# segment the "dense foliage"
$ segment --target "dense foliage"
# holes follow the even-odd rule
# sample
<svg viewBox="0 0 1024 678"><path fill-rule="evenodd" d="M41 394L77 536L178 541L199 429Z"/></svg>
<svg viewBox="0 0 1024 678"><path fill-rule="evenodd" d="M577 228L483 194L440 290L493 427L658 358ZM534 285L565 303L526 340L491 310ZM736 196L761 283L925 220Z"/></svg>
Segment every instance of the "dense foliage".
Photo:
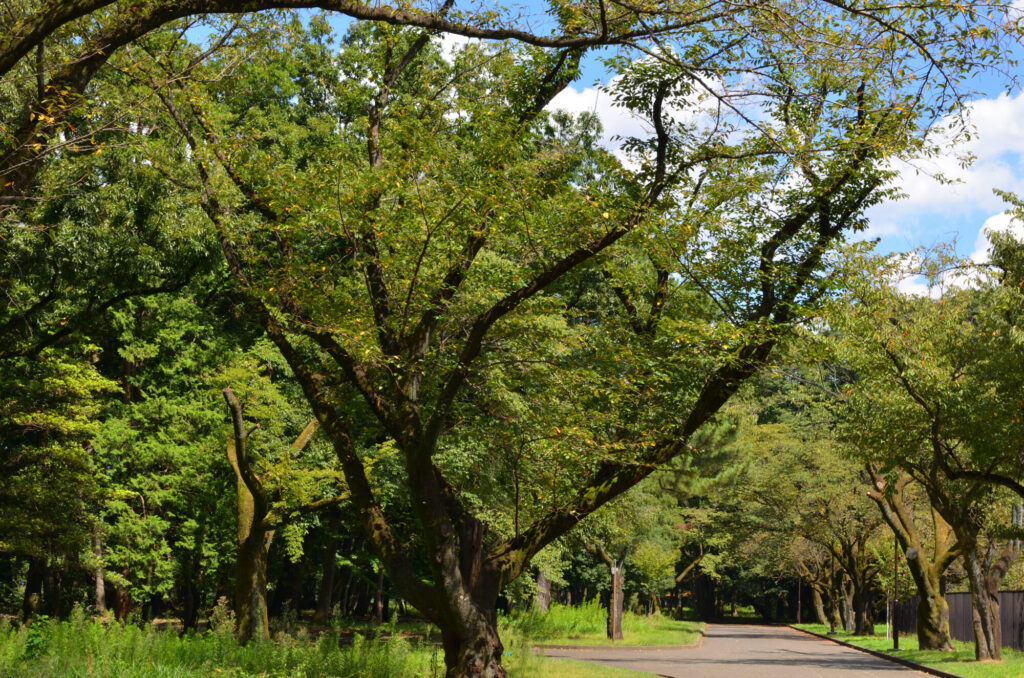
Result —
<svg viewBox="0 0 1024 678"><path fill-rule="evenodd" d="M438 627L448 676L504 676L497 610L607 599L609 637L621 636L621 608L714 617L750 602L765 619L791 616L805 580L815 615L870 634L892 561L882 555L883 522L897 531L907 555L934 541L931 569L912 570L922 593L961 556L985 619L999 618L987 602L1020 548L1001 516L1004 491L1024 495L1018 458L1005 452L1020 435L1018 357L1020 252L1007 240L997 254L998 275L979 275L937 300L905 298L869 277L882 263L845 244L871 207L899 194L892 162L935 154L934 138L963 131L964 80L1008 61L1018 24L999 4L932 2L920 8L812 3L661 3L647 10L587 2L551 4L551 33L534 33L504 8L485 13L444 5L320 5L358 19L336 34L326 14L250 11L288 8L294 3L155 2L131 8L103 2L24 2L0 17L0 470L0 596L23 620L67 616L76 603L120 620L170 618L195 631L220 599L232 600L238 641L260 643L304 614L316 626L341 618L419 615ZM607 93L652 130L608 151L596 116L552 110L551 103L590 59L615 74ZM488 39L445 49L438 33ZM893 516L934 511L931 527ZM990 633L982 657L999 655Z"/></svg>

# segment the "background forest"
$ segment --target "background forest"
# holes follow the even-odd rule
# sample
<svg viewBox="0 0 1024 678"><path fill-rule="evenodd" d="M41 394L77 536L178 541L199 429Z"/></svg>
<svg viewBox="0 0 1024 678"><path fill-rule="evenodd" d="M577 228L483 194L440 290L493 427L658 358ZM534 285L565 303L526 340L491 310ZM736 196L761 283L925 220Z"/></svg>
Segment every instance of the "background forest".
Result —
<svg viewBox="0 0 1024 678"><path fill-rule="evenodd" d="M1024 348L1024 244L995 233L992 258L981 265L943 250L882 256L854 236L868 226L866 211L901 195L894 163L933 157L971 129L964 106L980 73L1013 85L1020 12L1000 3L927 2L910 9L877 3L551 3L542 32L507 8L485 11L429 2L402 7L312 2L335 13L293 12L295 3L154 3L128 7L109 3L9 2L0 21L0 620L0 674L109 671L189 655L180 675L208 675L215 666L254 675L503 675L543 675L530 657L530 643L597 633L615 641L654 632L657 619L811 620L871 636L894 587L919 595L916 632L921 649L953 650L945 593L969 590L975 611L975 658L1000 659L999 588L1020 587ZM617 74L607 93L648 127L649 135L601 143L601 119L550 105L591 59ZM927 281L927 294L902 294L897 283L911 275ZM1024 218L1024 202L1005 192L1009 211ZM700 624L670 627L693 641Z"/></svg>

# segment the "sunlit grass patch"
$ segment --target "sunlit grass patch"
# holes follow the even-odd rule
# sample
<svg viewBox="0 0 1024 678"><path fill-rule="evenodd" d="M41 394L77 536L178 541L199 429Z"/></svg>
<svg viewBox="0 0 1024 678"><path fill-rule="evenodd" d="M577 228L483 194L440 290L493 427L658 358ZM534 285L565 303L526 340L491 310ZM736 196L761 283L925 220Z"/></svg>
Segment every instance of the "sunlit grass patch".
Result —
<svg viewBox="0 0 1024 678"><path fill-rule="evenodd" d="M847 642L863 647L896 655L907 660L937 668L969 678L1018 678L1024 674L1024 653L1006 648L1002 650L1003 660L999 662L977 662L974 658L974 643L954 641L955 651L951 652L918 649L917 635L900 635L900 650L894 652L892 639L885 637L884 632L876 636L855 636L844 631L837 631L836 637ZM818 624L801 624L794 627L823 634L827 633L829 627Z"/></svg>
<svg viewBox="0 0 1024 678"><path fill-rule="evenodd" d="M519 612L502 619L500 625L503 630L520 633L534 642L540 644L591 645L693 645L700 639L704 624L700 622L678 620L662 615L638 615L628 612L624 613L622 621L624 640L612 642L606 636L606 611L596 600L582 605L571 607L553 604L548 613Z"/></svg>

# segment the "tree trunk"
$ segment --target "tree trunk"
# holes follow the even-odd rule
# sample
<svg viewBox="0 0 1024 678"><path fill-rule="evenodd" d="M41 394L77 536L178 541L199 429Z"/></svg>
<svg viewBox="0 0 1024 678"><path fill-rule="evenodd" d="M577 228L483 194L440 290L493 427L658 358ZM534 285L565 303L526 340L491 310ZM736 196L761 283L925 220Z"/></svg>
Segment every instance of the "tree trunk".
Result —
<svg viewBox="0 0 1024 678"><path fill-rule="evenodd" d="M383 591L384 589L384 567L382 563L378 568L375 595L375 624L380 627L384 621Z"/></svg>
<svg viewBox="0 0 1024 678"><path fill-rule="evenodd" d="M546 577L542 571L538 570L536 579L537 591L534 602L535 610L542 613L547 613L549 609L551 600L551 582Z"/></svg>
<svg viewBox="0 0 1024 678"><path fill-rule="evenodd" d="M341 612L342 617L347 617L351 614L350 593L354 574L353 567L350 565L346 567L347 571L347 576L340 602L342 607Z"/></svg>
<svg viewBox="0 0 1024 678"><path fill-rule="evenodd" d="M966 564L972 604L972 618L975 641L975 655L977 661L997 660L1001 659L1001 648L997 638L998 617L993 617L984 574L979 556L976 548L972 547L966 552Z"/></svg>
<svg viewBox="0 0 1024 678"><path fill-rule="evenodd" d="M46 562L44 558L34 556L30 557L22 605L22 623L28 623L38 613L46 567Z"/></svg>
<svg viewBox="0 0 1024 678"><path fill-rule="evenodd" d="M897 481L896 486L886 491L886 478L868 464L867 469L874 486L867 492L880 508L883 517L893 531L902 548L915 584L919 599L917 610L917 630L919 649L954 651L950 632L948 606L945 600L942 583L942 575L959 555L959 542L952 537L950 525L934 507L930 510L933 527L931 558L925 555L922 537L912 512L904 498L903 490L908 480L907 476L903 476ZM929 492L934 499L941 486L935 485ZM949 502L943 502L939 505L949 506Z"/></svg>
<svg viewBox="0 0 1024 678"><path fill-rule="evenodd" d="M94 605L96 614L102 616L105 612L106 607L105 598L105 584L103 568L101 535L98 530L94 530L92 539L93 541L93 553L96 559L97 564L94 574Z"/></svg>
<svg viewBox="0 0 1024 678"><path fill-rule="evenodd" d="M324 569L318 592L316 611L313 618L313 624L326 624L329 620L333 603L333 592L335 587L336 571L336 557L338 542L333 536L328 543L324 564Z"/></svg>
<svg viewBox="0 0 1024 678"><path fill-rule="evenodd" d="M235 573L236 577L235 596L236 633L240 643L245 644L254 638L261 640L269 639L269 624L266 594L266 572L268 552L274 534L274 530L261 530L258 525L253 527L238 548Z"/></svg>
<svg viewBox="0 0 1024 678"><path fill-rule="evenodd" d="M852 586L848 580L843 580L840 585L839 608L839 613L842 627L844 631L852 633L855 629L854 620L855 615L854 612Z"/></svg>
<svg viewBox="0 0 1024 678"><path fill-rule="evenodd" d="M45 568L43 582L43 597L44 609L47 614L52 617L59 617L61 612L62 600L62 574L60 562L58 561L51 564Z"/></svg>
<svg viewBox="0 0 1024 678"><path fill-rule="evenodd" d="M811 586L812 598L812 603L814 610L817 623L826 626L828 625L828 620L825 612L825 608L823 598L818 588Z"/></svg>
<svg viewBox="0 0 1024 678"><path fill-rule="evenodd" d="M874 635L874 627L871 607L873 595L867 582L854 582L852 599L854 615L854 635L869 636Z"/></svg>
<svg viewBox="0 0 1024 678"><path fill-rule="evenodd" d="M948 605L941 591L941 573L937 567L931 566L918 556L914 557L913 551L909 551L907 559L908 565L915 581L919 600L917 608L917 632L919 649L954 651L950 632Z"/></svg>
<svg viewBox="0 0 1024 678"><path fill-rule="evenodd" d="M115 618L121 622L125 621L132 608L132 601L129 592L121 587L116 587L114 595L114 608ZM129 576L129 572L127 568L122 568L121 573L122 577L127 580Z"/></svg>
<svg viewBox="0 0 1024 678"><path fill-rule="evenodd" d="M444 631L443 638L446 668L446 678L506 678L506 672L501 663L503 648L497 632L496 614L492 606L490 614L478 609L482 614L473 615L476 619L460 624L451 625L463 628Z"/></svg>
<svg viewBox="0 0 1024 678"><path fill-rule="evenodd" d="M623 589L624 577L622 573L621 566L612 565L610 569L612 587L610 593L609 598L607 624L607 637L614 641L623 639L622 628L622 618L624 599Z"/></svg>
<svg viewBox="0 0 1024 678"><path fill-rule="evenodd" d="M183 632L197 630L201 590L199 582L200 556L198 547L186 555L184 573L184 591L184 607L182 616Z"/></svg>

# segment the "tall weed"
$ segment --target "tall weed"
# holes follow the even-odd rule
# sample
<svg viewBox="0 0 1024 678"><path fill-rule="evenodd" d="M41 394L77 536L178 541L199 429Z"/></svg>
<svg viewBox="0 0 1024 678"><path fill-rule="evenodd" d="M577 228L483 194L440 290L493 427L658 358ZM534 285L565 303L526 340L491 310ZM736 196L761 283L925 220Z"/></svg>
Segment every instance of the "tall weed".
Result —
<svg viewBox="0 0 1024 678"><path fill-rule="evenodd" d="M77 618L62 622L40 620L27 627L0 626L0 678L48 678L52 676L106 678L207 678L211 676L277 678L425 678L440 674L431 647L415 648L396 633L386 640L378 638L366 639L357 635L351 645L340 647L337 633L324 634L316 641L300 640L284 635L274 642L253 642L242 648L228 633L178 636L175 632L131 625L108 624Z"/></svg>

